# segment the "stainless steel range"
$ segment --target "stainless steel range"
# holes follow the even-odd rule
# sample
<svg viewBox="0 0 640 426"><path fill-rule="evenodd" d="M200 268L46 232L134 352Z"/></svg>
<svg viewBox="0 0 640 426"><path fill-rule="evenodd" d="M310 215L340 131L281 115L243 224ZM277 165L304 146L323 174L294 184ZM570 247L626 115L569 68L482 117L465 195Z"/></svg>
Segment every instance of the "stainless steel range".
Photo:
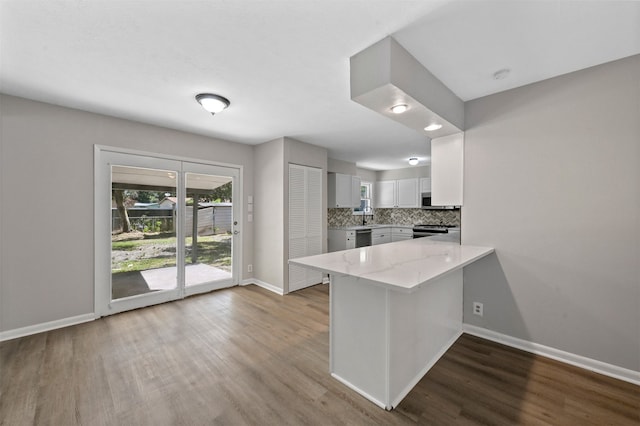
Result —
<svg viewBox="0 0 640 426"><path fill-rule="evenodd" d="M447 226L439 225L417 224L419 225L414 225L413 230L413 238L429 237L437 235L446 234L449 232L449 228Z"/></svg>

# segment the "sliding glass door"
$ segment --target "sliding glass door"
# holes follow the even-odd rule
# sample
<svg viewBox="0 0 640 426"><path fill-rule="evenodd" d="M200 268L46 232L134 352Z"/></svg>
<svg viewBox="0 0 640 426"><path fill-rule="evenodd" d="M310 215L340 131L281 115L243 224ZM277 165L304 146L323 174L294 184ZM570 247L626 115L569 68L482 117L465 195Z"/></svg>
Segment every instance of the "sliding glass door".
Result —
<svg viewBox="0 0 640 426"><path fill-rule="evenodd" d="M238 205L234 205L238 188L239 170L235 168L112 151L96 148L96 313L105 315L178 299L188 295L230 286L237 284L237 276L234 259L239 251Z"/></svg>
<svg viewBox="0 0 640 426"><path fill-rule="evenodd" d="M111 165L111 191L112 197L111 216L111 299L116 300L163 290L176 290L178 286L176 271L177 259L176 218L170 202L176 199L177 171L173 170Z"/></svg>
<svg viewBox="0 0 640 426"><path fill-rule="evenodd" d="M233 285L233 258L234 236L239 234L236 218L233 213L233 198L234 177L230 169L190 163L183 166L186 189L186 197L183 202L184 214L184 256L185 262L184 275L185 295L226 287Z"/></svg>

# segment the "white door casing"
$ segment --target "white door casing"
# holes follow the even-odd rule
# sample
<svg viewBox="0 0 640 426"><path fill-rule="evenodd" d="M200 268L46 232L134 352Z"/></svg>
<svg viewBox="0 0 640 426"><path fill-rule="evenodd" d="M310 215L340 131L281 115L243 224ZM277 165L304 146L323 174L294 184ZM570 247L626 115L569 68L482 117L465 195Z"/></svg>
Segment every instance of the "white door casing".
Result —
<svg viewBox="0 0 640 426"><path fill-rule="evenodd" d="M95 240L94 309L96 317L102 316L179 299L189 295L238 284L241 264L241 234L242 166L218 164L195 159L175 157L145 152L96 145L94 151L94 236ZM176 213L178 224L176 228L176 241L177 285L175 289L159 291L113 300L111 292L111 228L110 224L111 198L111 165L174 171L176 178L176 194L178 200L186 200L185 173L217 174L230 177L232 181L233 195L232 215L237 224L234 228L235 233L232 238L232 279L221 282L210 282L185 288L184 257L185 231L184 233L185 213L183 208L177 208Z"/></svg>

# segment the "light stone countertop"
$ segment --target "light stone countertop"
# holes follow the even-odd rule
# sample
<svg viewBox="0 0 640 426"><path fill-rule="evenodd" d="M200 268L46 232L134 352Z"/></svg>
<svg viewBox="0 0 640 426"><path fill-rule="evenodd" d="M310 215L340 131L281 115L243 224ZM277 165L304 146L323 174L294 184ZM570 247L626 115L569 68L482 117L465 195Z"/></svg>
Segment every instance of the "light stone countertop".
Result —
<svg viewBox="0 0 640 426"><path fill-rule="evenodd" d="M331 274L348 275L365 279L391 289L409 292L452 271L459 269L477 260L494 252L494 248L462 245L453 243L437 242L431 241L427 238L414 239L305 257L289 260L289 263Z"/></svg>

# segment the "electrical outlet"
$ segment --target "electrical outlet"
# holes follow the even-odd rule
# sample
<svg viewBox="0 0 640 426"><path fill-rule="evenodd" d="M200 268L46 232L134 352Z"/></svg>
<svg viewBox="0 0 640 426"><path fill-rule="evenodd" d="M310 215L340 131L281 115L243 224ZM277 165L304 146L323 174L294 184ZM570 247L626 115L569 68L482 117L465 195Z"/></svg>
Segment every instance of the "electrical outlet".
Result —
<svg viewBox="0 0 640 426"><path fill-rule="evenodd" d="M474 315L483 316L483 304L479 302L473 302L473 313Z"/></svg>
<svg viewBox="0 0 640 426"><path fill-rule="evenodd" d="M247 272L249 272L249 273L253 271L253 267L252 264L248 264L247 268Z"/></svg>

